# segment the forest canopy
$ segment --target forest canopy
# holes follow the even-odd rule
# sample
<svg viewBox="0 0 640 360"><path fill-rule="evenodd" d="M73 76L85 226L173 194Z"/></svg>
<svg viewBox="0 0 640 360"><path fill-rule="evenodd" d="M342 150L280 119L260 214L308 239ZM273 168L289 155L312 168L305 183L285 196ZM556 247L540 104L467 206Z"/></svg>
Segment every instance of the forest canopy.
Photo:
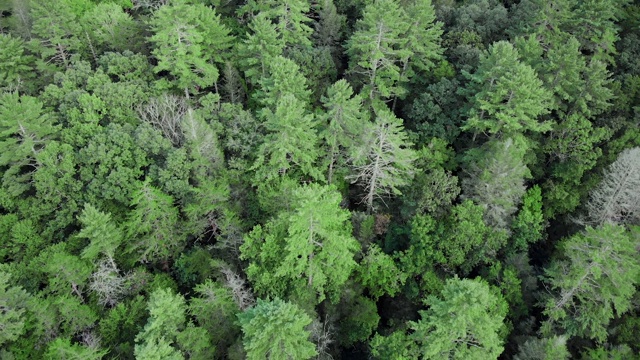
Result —
<svg viewBox="0 0 640 360"><path fill-rule="evenodd" d="M485 360L640 359L640 71L640 6L629 0L0 0L0 359L381 359L472 359Z"/></svg>

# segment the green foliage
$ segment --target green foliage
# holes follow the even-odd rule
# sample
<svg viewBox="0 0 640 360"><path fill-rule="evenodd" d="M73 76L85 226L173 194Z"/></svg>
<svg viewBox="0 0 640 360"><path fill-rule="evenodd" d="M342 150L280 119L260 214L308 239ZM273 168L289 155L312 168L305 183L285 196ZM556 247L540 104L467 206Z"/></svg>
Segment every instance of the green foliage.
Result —
<svg viewBox="0 0 640 360"><path fill-rule="evenodd" d="M103 358L107 352L107 350L102 350L98 348L94 347L85 346L77 344L72 344L69 338L58 338L50 343L47 348L47 351L44 356L44 359L51 360L61 359L78 360L98 360Z"/></svg>
<svg viewBox="0 0 640 360"><path fill-rule="evenodd" d="M375 298L379 297L386 294L393 296L398 292L406 280L406 276L396 265L392 257L386 254L375 244L371 244L368 249L366 254L360 263L357 271L359 283L369 289L369 293Z"/></svg>
<svg viewBox="0 0 640 360"><path fill-rule="evenodd" d="M29 294L20 287L16 286L10 286L10 274L0 270L0 306L2 309L2 313L0 313L0 345L4 345L18 339L25 331L25 313Z"/></svg>
<svg viewBox="0 0 640 360"><path fill-rule="evenodd" d="M303 312L294 304L277 299L270 301L259 300L255 306L237 316L242 327L243 337L243 344L249 360L268 359L309 359L317 354L314 346L308 339L310 334L304 328L311 323L311 318Z"/></svg>
<svg viewBox="0 0 640 360"><path fill-rule="evenodd" d="M256 171L253 182L255 186L263 186L277 181L283 177L288 176L292 179L306 177L314 179L321 179L323 174L315 167L315 162L318 157L318 138L315 128L317 121L312 114L305 111L303 103L292 94L288 93L278 98L274 111L264 109L264 126L268 132L258 150L256 160L251 169Z"/></svg>
<svg viewBox="0 0 640 360"><path fill-rule="evenodd" d="M365 203L369 212L374 210L374 200L391 195L401 195L399 188L408 184L415 171L413 163L417 155L411 147L411 143L408 139L403 127L401 120L382 104L377 109L374 123L365 130L363 143L355 151L353 158L353 174L347 178L354 183L358 183L364 190L364 194L360 202Z"/></svg>
<svg viewBox="0 0 640 360"><path fill-rule="evenodd" d="M411 25L404 19L405 13L394 0L378 0L367 5L363 12L363 17L356 25L356 30L347 42L346 47L350 61L349 72L361 78L360 82L363 86L362 93L372 101L379 98L387 99L394 96L403 95L405 91L399 84L402 69L400 65L400 60L409 58L412 54L411 50L406 47L407 39L403 36Z"/></svg>
<svg viewBox="0 0 640 360"><path fill-rule="evenodd" d="M364 341L369 338L374 331L378 326L380 318L376 304L376 302L355 291L350 289L343 294L341 301L337 304L332 312L338 317L338 330L336 336L337 341L344 346L351 346L360 341Z"/></svg>
<svg viewBox="0 0 640 360"><path fill-rule="evenodd" d="M385 338L377 337L373 341L374 354L383 355L390 355L392 359L418 358L423 359L440 359L444 357L471 359L497 359L503 350L503 341L501 336L504 318L507 311L507 305L503 298L481 280L461 279L456 278L448 280L439 296L429 296L424 302L430 306L427 311L420 311L421 318L418 322L409 321L410 334L395 334ZM402 355L390 353L398 350Z"/></svg>
<svg viewBox="0 0 640 360"><path fill-rule="evenodd" d="M524 158L527 147L523 140L519 138L506 138L502 140L491 140L478 149L472 149L468 155L468 163L465 170L468 175L462 182L463 197L471 199L477 204L484 209L484 218L487 225L500 229L508 229L511 223L511 219L523 197L525 193L524 179L530 176L529 171L524 162Z"/></svg>
<svg viewBox="0 0 640 360"><path fill-rule="evenodd" d="M512 238L512 245L513 251L518 252L526 250L530 244L537 242L543 238L545 225L542 208L542 199L540 187L536 185L528 190L523 199L522 207L511 225L511 229L513 233Z"/></svg>
<svg viewBox="0 0 640 360"><path fill-rule="evenodd" d="M34 171L38 169L39 165L37 158L38 153L44 148L48 141L56 135L57 128L53 126L50 116L44 111L42 103L36 98L28 96L21 96L16 93L5 93L0 95L0 166L2 170L2 191L12 198L18 197L31 188L31 182Z"/></svg>
<svg viewBox="0 0 640 360"><path fill-rule="evenodd" d="M191 323L187 323L186 313L187 307L184 297L167 289L156 289L150 296L148 306L150 316L143 330L136 337L135 355L137 359L184 359L187 353L189 358L198 359L211 359L213 349L209 343L209 336L206 330Z"/></svg>
<svg viewBox="0 0 640 360"><path fill-rule="evenodd" d="M91 242L82 252L82 257L91 260L97 259L99 255L104 255L113 259L116 250L123 240L124 235L121 230L112 221L110 214L101 212L91 205L87 203L79 219L83 226L82 230L76 236L87 239Z"/></svg>
<svg viewBox="0 0 640 360"><path fill-rule="evenodd" d="M199 93L198 89L211 86L218 80L219 72L215 64L223 62L223 55L231 46L232 38L229 34L229 29L221 23L220 18L211 8L201 4L190 4L181 0L170 5L160 7L149 22L154 34L149 40L155 45L153 52L154 56L158 59L158 63L154 70L157 74L166 70L174 77L176 86L185 92L187 96L191 93Z"/></svg>
<svg viewBox="0 0 640 360"><path fill-rule="evenodd" d="M173 198L145 182L140 185L134 196L131 204L134 208L126 224L127 234L132 240L129 244L127 252L134 253L135 259L142 262L155 261L165 261L179 253L184 246L184 240L178 230L178 211L173 205Z"/></svg>
<svg viewBox="0 0 640 360"><path fill-rule="evenodd" d="M547 122L539 122L537 118L548 113L551 106L551 95L543 86L534 69L520 61L518 50L511 44L505 41L500 41L493 44L486 55L482 56L478 69L474 74L470 76L472 93L471 106L467 122L463 129L477 132L483 132L493 135L503 135L507 137L527 131L544 132L551 129L551 124Z"/></svg>
<svg viewBox="0 0 640 360"><path fill-rule="evenodd" d="M425 215L416 215L411 224L411 247L401 255L403 267L410 275L420 275L425 268L429 268L437 264L449 269L460 267L466 274L477 265L483 263L491 263L496 257L498 251L505 245L507 237L504 232L495 230L484 223L483 218L483 209L468 200L454 207L450 215L443 221L436 222L432 217Z"/></svg>
<svg viewBox="0 0 640 360"><path fill-rule="evenodd" d="M566 345L567 338L564 336L555 336L551 338L544 338L540 339L536 338L530 339L519 346L519 351L514 360L537 360L552 359L565 360L571 357Z"/></svg>
<svg viewBox="0 0 640 360"><path fill-rule="evenodd" d="M546 282L556 293L553 297L546 301L544 314L549 317L542 330L548 334L556 323L569 334L604 341L607 335L606 327L611 319L628 311L631 307L631 298L635 292L635 285L639 278L640 267L634 259L639 240L636 234L630 234L621 226L606 224L596 228L588 227L583 233L579 233L563 241L560 246L565 257L554 261L546 271Z"/></svg>
<svg viewBox="0 0 640 360"><path fill-rule="evenodd" d="M351 235L350 216L349 212L340 208L341 197L334 187L326 187L314 184L294 189L291 210L283 212L263 226L257 225L247 236L241 248L241 258L251 262L246 272L258 293L278 297L297 292L312 292L319 303L328 295L335 302L343 284L347 281L356 264L352 257L359 247L356 241Z"/></svg>
<svg viewBox="0 0 640 360"><path fill-rule="evenodd" d="M368 117L362 108L362 99L359 95L353 96L353 91L349 83L344 80L339 80L327 89L327 97L323 96L321 100L326 111L321 118L323 122L324 128L320 134L325 148L328 166L327 181L330 185L333 181L334 173L338 172L348 164L349 157L357 143L358 136L363 130Z"/></svg>
<svg viewBox="0 0 640 360"><path fill-rule="evenodd" d="M19 90L24 88L29 89L30 84L25 82L32 80L32 66L31 68L32 57L25 53L25 45L23 41L8 34L0 34L0 90Z"/></svg>

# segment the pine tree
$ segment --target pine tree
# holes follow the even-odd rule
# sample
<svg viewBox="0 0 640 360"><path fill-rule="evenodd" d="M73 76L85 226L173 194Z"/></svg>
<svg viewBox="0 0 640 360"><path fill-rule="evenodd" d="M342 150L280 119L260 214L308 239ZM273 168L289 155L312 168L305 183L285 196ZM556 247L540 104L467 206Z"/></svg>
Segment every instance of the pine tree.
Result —
<svg viewBox="0 0 640 360"><path fill-rule="evenodd" d="M436 17L435 10L432 4L431 0L413 0L404 6L407 19L410 25L407 30L406 36L407 40L405 47L412 50L406 53L404 58L401 59L402 68L400 76L400 82L408 82L416 72L426 75L435 66L435 62L441 58L443 50L440 46L440 38L442 34L442 23L435 23Z"/></svg>
<svg viewBox="0 0 640 360"><path fill-rule="evenodd" d="M548 113L551 106L552 94L545 89L534 69L520 61L518 51L509 42L500 41L493 44L486 55L481 58L477 71L470 76L471 84L469 85L473 92L468 120L463 129L477 133L484 132L488 134L508 137L525 131L542 132L548 131L552 125L548 122L539 122L537 118Z"/></svg>
<svg viewBox="0 0 640 360"><path fill-rule="evenodd" d="M640 224L640 148L634 148L623 151L615 162L611 164L604 178L597 188L592 191L587 205L588 215L588 222L597 225L606 223L621 224L633 223L634 224Z"/></svg>
<svg viewBox="0 0 640 360"><path fill-rule="evenodd" d="M357 139L362 132L367 122L367 114L362 108L362 99L359 95L353 96L353 91L349 84L344 80L340 80L327 89L327 96L322 98L323 105L326 110L326 114L320 115L325 127L321 132L320 136L322 137L327 155L328 168L327 181L330 185L333 181L335 171L336 172L347 165L349 154L357 144Z"/></svg>
<svg viewBox="0 0 640 360"><path fill-rule="evenodd" d="M467 155L471 158L465 170L468 176L462 182L463 196L471 199L485 210L485 220L488 225L503 229L508 229L511 221L511 217L516 211L526 191L524 184L525 177L529 176L529 171L524 162L526 147L522 139L514 139L509 138L502 140L492 140L485 144L479 152Z"/></svg>
<svg viewBox="0 0 640 360"><path fill-rule="evenodd" d="M149 23L154 33L150 40L155 46L153 53L158 60L158 64L154 69L156 73L167 71L175 78L176 86L185 92L188 98L190 93L197 93L199 88L212 86L217 82L219 74L216 64L222 64L224 60L224 55L231 46L232 37L229 35L230 31L221 22L220 17L211 8L201 4L190 4L183 2L178 2L174 4L162 6L153 16Z"/></svg>
<svg viewBox="0 0 640 360"><path fill-rule="evenodd" d="M104 255L108 258L113 259L115 255L116 250L121 244L124 238L123 232L114 223L109 213L101 212L90 204L87 203L78 219L82 225L82 229L76 237L88 239L91 243L82 251L82 257L91 260L96 260L100 255Z"/></svg>
<svg viewBox="0 0 640 360"><path fill-rule="evenodd" d="M506 315L507 306L501 295L497 294L483 281L464 279L449 279L439 297L431 296L425 301L430 305L429 310L420 312L422 319L417 322L411 322L410 327L414 331L409 338L418 344L417 352L422 359L440 359L444 356L451 356L468 359L497 359L503 350L502 341L499 335L503 326L503 320Z"/></svg>
<svg viewBox="0 0 640 360"><path fill-rule="evenodd" d="M31 66L32 56L25 54L25 45L23 41L8 34L0 34L0 90L17 91L15 90L29 89L32 85L26 82L31 80L33 71Z"/></svg>
<svg viewBox="0 0 640 360"><path fill-rule="evenodd" d="M276 218L270 221L263 227L258 224L246 238L241 248L241 258L250 261L247 273L255 288L261 294L280 297L296 293L303 295L310 293L320 302L328 295L335 302L342 287L349 277L356 264L353 258L358 246L356 240L351 236L350 215L348 211L340 208L341 197L334 187L325 187L314 183L294 190L290 211L284 211Z"/></svg>
<svg viewBox="0 0 640 360"><path fill-rule="evenodd" d="M278 99L273 112L268 109L264 109L265 127L268 132L257 152L257 157L251 170L255 170L254 185L259 186L270 185L286 175L292 178L299 178L305 176L320 180L323 176L314 164L318 156L318 137L316 131L316 120L313 115L305 111L305 105L298 100L294 95L287 93Z"/></svg>
<svg viewBox="0 0 640 360"><path fill-rule="evenodd" d="M374 200L383 198L384 196L401 194L399 188L409 184L414 172L413 162L416 157L415 151L409 147L413 146L409 141L402 125L402 120L398 118L382 104L376 111L375 123L369 128L365 130L363 145L358 148L353 156L353 174L348 177L353 183L357 183L366 191L361 201L366 204L369 213L374 210Z"/></svg>
<svg viewBox="0 0 640 360"><path fill-rule="evenodd" d="M244 334L243 343L248 360L259 360L263 359L276 360L286 360L309 359L317 354L314 344L309 341L309 332L304 328L311 323L312 319L294 304L277 299L270 301L258 300L257 305L238 316Z"/></svg>
<svg viewBox="0 0 640 360"><path fill-rule="evenodd" d="M267 16L263 14L259 14L252 19L248 26L251 33L247 35L246 39L238 43L237 48L237 54L239 67L243 71L248 82L254 86L258 84L260 79L267 77L268 66L275 57L281 55L284 49L285 43L278 35L276 27Z"/></svg>
<svg viewBox="0 0 640 360"><path fill-rule="evenodd" d="M0 270L0 308L2 308L0 315L0 345L4 346L9 343L18 339L27 329L25 322L25 315L29 294L18 286L10 286L10 274Z"/></svg>
<svg viewBox="0 0 640 360"><path fill-rule="evenodd" d="M399 83L402 70L400 64L401 60L410 58L413 53L410 49L406 47L407 41L405 35L410 25L405 19L405 14L394 0L377 0L366 6L363 12L363 18L356 23L356 30L346 43L346 52L349 56L350 63L348 72L358 78L363 86L361 92L372 101L379 98L388 99L394 96L402 96L405 91Z"/></svg>
<svg viewBox="0 0 640 360"><path fill-rule="evenodd" d="M597 228L588 227L583 233L579 233L563 241L560 246L565 258L555 260L546 271L546 284L557 293L545 303L544 314L549 317L542 329L545 334L550 334L556 324L565 330L567 334L603 341L608 337L606 327L611 319L630 310L632 305L631 301L640 272L640 267L636 260L637 248L640 244L637 234L628 233L623 226L605 224Z"/></svg>
<svg viewBox="0 0 640 360"><path fill-rule="evenodd" d="M0 95L0 169L2 169L2 190L12 197L17 197L30 188L32 176L39 166L37 155L43 150L48 141L55 137L58 129L54 126L50 117L43 109L43 104L36 98L28 96L21 96L16 93L6 93Z"/></svg>
<svg viewBox="0 0 640 360"><path fill-rule="evenodd" d="M174 199L145 181L135 193L131 204L134 208L126 224L127 234L132 240L129 245L127 251L134 254L136 260L143 262L165 261L179 253L185 244L179 230L178 221L178 211L173 205Z"/></svg>
<svg viewBox="0 0 640 360"><path fill-rule="evenodd" d="M420 311L421 318L418 322L409 321L411 333L407 335L401 332L397 332L386 338L376 336L373 341L374 353L382 358L403 359L407 358L433 360L446 358L483 360L490 359L498 359L504 348L500 334L503 330L503 321L507 313L507 305L503 297L483 281L477 280L452 278L447 281L439 296L429 296L425 301L430 307L425 311Z"/></svg>

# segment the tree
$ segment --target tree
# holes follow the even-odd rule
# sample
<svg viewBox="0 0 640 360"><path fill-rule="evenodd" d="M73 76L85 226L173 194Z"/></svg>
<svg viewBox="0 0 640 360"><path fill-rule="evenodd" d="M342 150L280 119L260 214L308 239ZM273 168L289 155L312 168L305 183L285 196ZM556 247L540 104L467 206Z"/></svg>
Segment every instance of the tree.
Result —
<svg viewBox="0 0 640 360"><path fill-rule="evenodd" d="M36 98L28 96L21 96L16 93L5 93L0 95L0 169L2 169L2 190L12 197L16 198L31 188L32 177L39 166L37 155L43 150L48 141L55 137L58 129L53 125L51 117L44 111L42 103Z"/></svg>
<svg viewBox="0 0 640 360"><path fill-rule="evenodd" d="M387 98L403 95L405 91L399 84L401 72L400 61L411 57L412 51L406 47L407 40L404 36L411 24L405 20L405 14L394 0L377 0L367 5L363 12L363 17L356 23L356 30L347 41L346 48L350 63L348 72L362 79L362 93L372 101L379 98Z"/></svg>
<svg viewBox="0 0 640 360"><path fill-rule="evenodd" d="M4 346L9 343L18 339L26 330L25 315L29 294L18 286L9 286L10 274L0 270L0 308L3 310L0 313L0 345Z"/></svg>
<svg viewBox="0 0 640 360"><path fill-rule="evenodd" d="M353 91L350 85L344 80L340 80L327 89L327 97L323 96L321 100L326 111L321 117L324 127L320 134L326 147L328 167L327 181L330 185L333 181L334 173L347 164L349 154L357 144L358 135L361 134L367 120L367 114L362 108L362 99L359 95L353 96Z"/></svg>
<svg viewBox="0 0 640 360"><path fill-rule="evenodd" d="M400 82L407 82L413 75L417 71L425 74L435 66L434 62L440 59L443 50L440 46L440 38L442 34L442 23L435 23L436 16L431 0L414 0L405 5L405 9L407 20L410 24L405 35L407 38L406 48L411 50L411 52L407 52L401 60L402 68L400 75Z"/></svg>
<svg viewBox="0 0 640 360"><path fill-rule="evenodd" d="M322 174L315 165L318 155L318 137L315 129L316 125L316 120L313 115L305 111L305 105L292 94L287 93L278 99L274 111L267 109L263 111L265 121L264 126L268 132L257 152L257 157L250 171L255 169L254 183L257 187L273 184L283 177L299 178L305 176L315 179L322 179Z"/></svg>
<svg viewBox="0 0 640 360"><path fill-rule="evenodd" d="M542 209L542 198L540 186L536 185L526 191L522 203L522 207L511 225L512 234L512 249L516 252L526 251L530 245L542 239L544 235L545 224Z"/></svg>
<svg viewBox="0 0 640 360"><path fill-rule="evenodd" d="M228 287L208 279L205 282L198 285L194 288L197 295L190 300L189 311L195 318L201 326L207 330L215 342L217 352L224 354L224 351L229 347L240 337L241 333L240 327L236 320L236 315L245 309L240 308L234 299L234 292Z"/></svg>
<svg viewBox="0 0 640 360"><path fill-rule="evenodd" d="M506 312L506 303L503 298L482 281L465 279L449 279L439 297L429 296L425 302L430 306L428 310L420 312L422 320L415 322L410 322L410 328L414 331L409 338L417 343L418 354L425 359L439 359L443 356L451 356L468 359L497 359L503 350L500 334Z"/></svg>
<svg viewBox="0 0 640 360"><path fill-rule="evenodd" d="M90 39L94 57L98 54L107 51L123 52L127 50L137 50L142 44L141 36L139 35L140 29L138 24L133 17L124 11L123 7L111 2L98 4L92 9L86 12L80 20L85 30L86 38Z"/></svg>
<svg viewBox="0 0 640 360"><path fill-rule="evenodd" d="M266 359L309 359L317 354L314 344L309 341L309 332L305 329L313 320L294 304L277 299L270 301L259 300L255 306L237 316L242 327L244 348L247 354L247 359L251 360Z"/></svg>
<svg viewBox="0 0 640 360"><path fill-rule="evenodd" d="M567 336L556 336L549 338L544 338L540 339L536 338L529 339L519 346L519 351L514 360L543 360L550 359L565 360L569 359L571 355L568 350L566 344L567 340Z"/></svg>
<svg viewBox="0 0 640 360"><path fill-rule="evenodd" d="M349 277L356 264L353 257L359 247L357 241L351 236L350 215L348 211L340 208L341 197L334 187L328 187L315 184L310 184L294 190L290 210L281 212L278 217L268 222L264 227L257 225L247 236L241 248L241 259L251 261L246 273L259 294L281 297L295 292L302 296L311 291L319 304L328 294L334 303L343 285Z"/></svg>
<svg viewBox="0 0 640 360"><path fill-rule="evenodd" d="M47 350L44 356L44 359L51 360L59 359L80 360L101 360L108 352L107 350L101 349L95 344L89 344L89 346L76 344L72 344L69 338L57 338L48 345Z"/></svg>
<svg viewBox="0 0 640 360"><path fill-rule="evenodd" d="M374 338L374 353L392 355L394 359L414 358L419 359L441 359L445 358L466 359L497 359L503 351L503 343L501 336L504 326L503 321L507 312L507 305L502 296L483 281L477 280L452 278L447 281L439 296L429 296L424 302L430 306L427 311L420 311L421 318L418 322L409 321L410 334L397 333L386 338ZM392 349L400 350L406 357L398 356L388 351Z"/></svg>
<svg viewBox="0 0 640 360"><path fill-rule="evenodd" d="M111 218L111 214L107 213L101 212L90 204L87 203L78 219L82 225L82 229L76 237L88 239L91 243L86 246L82 253L82 257L94 261L101 255L105 255L109 260L114 258L116 250L121 244L124 239L124 235L121 229L116 226Z"/></svg>
<svg viewBox="0 0 640 360"><path fill-rule="evenodd" d="M136 337L135 355L137 359L143 360L160 359L212 359L214 349L209 342L209 336L205 329L197 326L187 321L186 313L187 307L184 297L179 294L175 294L170 290L161 288L154 291L149 298L148 307L150 316L144 328Z"/></svg>
<svg viewBox="0 0 640 360"><path fill-rule="evenodd" d="M231 42L233 38L229 35L230 31L221 23L220 16L216 14L214 10L202 4L191 4L181 1L160 7L155 13L149 23L154 34L149 40L155 44L153 55L159 60L154 72L168 71L175 78L176 86L185 92L186 98L191 93L197 93L198 89L211 86L217 82L219 74L216 64L224 63L224 55L231 46Z"/></svg>
<svg viewBox="0 0 640 360"><path fill-rule="evenodd" d="M248 26L252 33L248 34L246 39L241 42L237 43L238 63L248 82L255 86L257 85L260 79L267 76L267 70L270 63L275 57L282 54L285 44L283 40L279 37L275 25L268 19L266 15L261 13L254 17L252 19Z"/></svg>
<svg viewBox="0 0 640 360"><path fill-rule="evenodd" d="M548 113L551 106L552 94L545 89L534 69L520 61L518 52L510 42L500 41L493 44L489 49L488 53L481 57L478 69L470 78L471 82L469 86L472 90L471 107L468 120L463 129L477 132L483 132L493 135L502 135L506 137L527 131L540 132L549 131L551 124L547 122L539 122L538 117Z"/></svg>
<svg viewBox="0 0 640 360"><path fill-rule="evenodd" d="M474 149L467 155L470 159L465 170L468 176L462 180L463 197L471 199L485 210L485 220L488 225L501 229L508 229L511 222L511 216L517 211L517 207L521 201L526 191L524 183L525 177L530 176L529 171L524 162L525 153L527 149L523 139L507 138L503 140L492 140L485 144L479 151Z"/></svg>
<svg viewBox="0 0 640 360"><path fill-rule="evenodd" d="M75 0L56 0L44 2L32 2L31 17L33 19L32 32L34 39L31 44L40 55L42 61L38 64L41 70L47 70L50 62L68 69L71 64L72 56L83 54L86 45L82 28L78 18L92 5L89 1Z"/></svg>
<svg viewBox="0 0 640 360"><path fill-rule="evenodd" d="M255 92L254 97L263 108L258 113L264 116L266 109L274 110L277 103L283 96L289 94L296 98L300 103L302 109L306 109L310 101L310 92L308 89L305 76L300 71L300 67L293 61L282 56L277 56L269 60L267 75L259 79L260 89Z"/></svg>
<svg viewBox="0 0 640 360"><path fill-rule="evenodd" d="M590 194L590 198L586 206L588 212L587 223L599 225L604 223L623 224L631 223L636 224L640 223L640 148L631 148L623 151L615 162L611 164L602 181Z"/></svg>
<svg viewBox="0 0 640 360"><path fill-rule="evenodd" d="M374 210L374 200L387 195L400 195L400 187L409 184L414 172L413 162L416 157L415 151L409 147L413 146L409 141L402 125L402 120L398 118L384 106L379 106L376 112L375 122L370 128L365 130L363 145L357 149L352 161L353 165L353 174L347 177L354 183L358 183L366 191L361 201L365 203L369 212Z"/></svg>
<svg viewBox="0 0 640 360"><path fill-rule="evenodd" d="M357 278L360 284L369 289L369 293L376 299L386 294L392 297L397 293L405 282L407 275L398 268L394 260L390 255L386 254L375 244L371 244L367 250L366 254L360 262L357 271Z"/></svg>
<svg viewBox="0 0 640 360"><path fill-rule="evenodd" d="M481 263L490 263L496 258L498 251L506 244L507 236L506 231L500 231L486 225L483 219L484 212L482 208L467 200L453 208L450 214L441 221L437 221L428 215L416 215L411 222L410 247L401 256L404 270L412 276L422 276L424 270L438 265L449 271L456 268L461 268L464 273L468 273L477 265Z"/></svg>
<svg viewBox="0 0 640 360"><path fill-rule="evenodd" d="M147 181L139 186L133 197L131 204L134 208L126 224L127 234L132 240L127 249L128 253L135 253L135 260L143 262L165 261L179 253L184 245L184 240L179 232L178 219L178 211L173 205L173 198L152 186Z"/></svg>
<svg viewBox="0 0 640 360"><path fill-rule="evenodd" d="M31 86L25 82L31 80L33 71L31 66L32 56L25 54L25 47L23 41L8 34L0 34L0 90L7 90L11 91L20 90L24 88L29 89Z"/></svg>
<svg viewBox="0 0 640 360"><path fill-rule="evenodd" d="M631 298L635 292L635 285L639 279L640 267L636 260L636 250L640 243L637 234L628 233L623 226L606 223L597 228L587 227L585 231L577 234L563 241L560 245L564 258L554 260L546 271L546 282L554 294L546 301L544 314L550 318L543 324L543 333L550 333L556 324L564 328L567 334L603 341L608 337L606 327L615 314L619 316L631 308Z"/></svg>

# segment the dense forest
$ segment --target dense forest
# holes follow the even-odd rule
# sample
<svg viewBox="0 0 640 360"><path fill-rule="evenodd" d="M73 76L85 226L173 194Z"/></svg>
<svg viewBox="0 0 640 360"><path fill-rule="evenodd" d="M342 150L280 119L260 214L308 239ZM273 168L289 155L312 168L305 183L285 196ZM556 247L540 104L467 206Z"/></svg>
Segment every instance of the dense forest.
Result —
<svg viewBox="0 0 640 360"><path fill-rule="evenodd" d="M0 0L0 359L380 359L487 360L640 359L640 91L640 6L625 0Z"/></svg>

